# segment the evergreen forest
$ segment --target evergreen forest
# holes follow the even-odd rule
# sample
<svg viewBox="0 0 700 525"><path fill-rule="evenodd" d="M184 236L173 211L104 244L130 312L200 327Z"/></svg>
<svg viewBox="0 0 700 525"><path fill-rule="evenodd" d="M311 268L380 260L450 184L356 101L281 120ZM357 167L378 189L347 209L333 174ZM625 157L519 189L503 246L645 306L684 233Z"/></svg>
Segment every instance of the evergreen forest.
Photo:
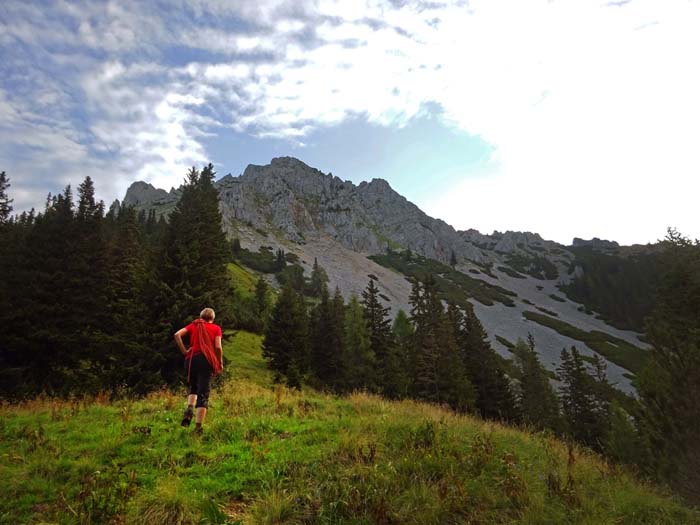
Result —
<svg viewBox="0 0 700 525"><path fill-rule="evenodd" d="M218 324L263 335L262 354L275 382L294 390L310 389L340 396L363 392L394 400L411 399L445 407L451 411L554 436L574 442L632 470L636 475L667 484L691 503L700 501L700 244L671 229L655 262L655 304L607 311L630 326L642 324L651 348L647 366L638 376L638 398L623 395L608 382L603 359L585 360L575 347L561 349L561 364L553 378L539 360L534 338L514 344L514 361L505 360L492 349L485 331L469 302L446 294L442 275L411 275L410 312L399 311L392 320L373 277L362 292L346 301L337 288L329 289L326 271L315 261L309 278L293 255L265 248L255 253L241 247L239 239L227 240L222 228L212 164L187 172L180 200L168 219L122 206L106 210L88 176L79 186L47 197L44 209L13 215L10 178L3 172L0 176L0 326L0 398L8 402L44 395L59 398L102 393L116 399L126 395L143 396L163 387L176 388L183 382L182 361L171 337L206 305L215 308ZM233 262L258 273L252 295L237 292ZM273 292L265 274L275 275L280 292ZM443 275L468 281L449 267ZM500 297L496 288L474 292ZM608 287L602 279L585 285ZM584 288L567 290L583 298ZM624 280L618 285L624 290L632 286Z"/></svg>

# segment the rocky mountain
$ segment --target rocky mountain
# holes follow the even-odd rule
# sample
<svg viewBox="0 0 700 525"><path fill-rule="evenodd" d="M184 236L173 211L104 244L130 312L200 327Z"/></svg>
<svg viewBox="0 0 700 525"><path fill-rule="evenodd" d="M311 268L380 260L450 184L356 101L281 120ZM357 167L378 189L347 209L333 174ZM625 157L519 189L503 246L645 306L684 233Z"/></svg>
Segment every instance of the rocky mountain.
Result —
<svg viewBox="0 0 700 525"><path fill-rule="evenodd" d="M217 182L224 228L231 239L238 238L244 248L256 251L262 247L279 248L296 255L307 272L316 257L329 275L331 287L338 286L346 297L360 292L366 285L370 274L376 278L386 302L394 315L400 309L408 310L409 283L406 275L380 257L385 253L407 251L423 258L421 264L437 260L444 275L454 272L444 285L467 294L490 337L494 347L504 356L511 357L510 348L517 339L533 335L544 364L552 369L558 366L561 349L575 345L589 358L598 352L609 360L609 378L624 390L631 391L632 365L617 355L627 351L643 352L645 346L634 332L616 329L579 304L568 300L559 288L581 274L581 268L576 266L574 253L561 244L542 239L537 233L510 231L485 235L475 230L458 231L443 221L428 216L415 205L393 190L385 180L377 179L357 185L313 168L294 158L285 157L274 159L266 166L249 165L241 176L227 175ZM168 214L179 198L179 190L160 190L142 182L135 182L128 190L122 204L142 209L156 209L158 214ZM609 250L614 244L596 239L587 243L579 239L576 244ZM454 270L449 265L456 260ZM474 293L476 289L489 293Z"/></svg>

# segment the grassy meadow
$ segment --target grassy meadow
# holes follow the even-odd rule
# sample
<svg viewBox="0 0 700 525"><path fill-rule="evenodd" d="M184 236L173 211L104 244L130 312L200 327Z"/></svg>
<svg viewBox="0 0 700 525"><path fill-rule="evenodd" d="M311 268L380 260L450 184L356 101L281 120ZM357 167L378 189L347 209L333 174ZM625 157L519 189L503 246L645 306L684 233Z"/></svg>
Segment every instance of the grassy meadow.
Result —
<svg viewBox="0 0 700 525"><path fill-rule="evenodd" d="M67 400L39 399L0 407L0 473L4 489L0 504L0 523L115 524L303 524L307 523L394 524L524 523L529 524L687 524L700 522L700 515L659 490L634 480L629 474L578 448L571 448L546 434L534 434L456 414L441 408L412 401L390 402L363 392L341 398L310 390L298 392L274 385L261 357L260 336L240 331L225 338L225 352L230 364L214 389L203 437L179 426L186 392L161 391L139 400L100 397Z"/></svg>

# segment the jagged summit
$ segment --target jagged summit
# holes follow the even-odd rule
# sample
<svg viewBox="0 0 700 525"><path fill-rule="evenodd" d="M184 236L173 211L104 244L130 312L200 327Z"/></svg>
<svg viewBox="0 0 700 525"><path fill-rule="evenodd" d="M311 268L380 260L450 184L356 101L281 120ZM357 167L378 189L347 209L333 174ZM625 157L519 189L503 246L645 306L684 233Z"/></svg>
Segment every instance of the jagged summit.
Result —
<svg viewBox="0 0 700 525"><path fill-rule="evenodd" d="M158 189L149 183L138 181L131 184L126 193L126 195L122 204L129 206L136 206L168 198L169 194L168 192L162 189Z"/></svg>
<svg viewBox="0 0 700 525"><path fill-rule="evenodd" d="M574 267L575 255L564 246L544 239L537 233L511 231L483 234L473 229L458 231L443 221L429 216L393 189L386 180L376 179L355 184L314 168L293 157L279 157L264 165L250 165L237 177L227 175L216 182L224 228L230 238L239 238L242 247L256 252L261 246L293 253L307 271L316 258L329 275L329 287L338 287L346 298L363 290L369 275L377 276L386 302L394 316L399 309L407 310L411 285L404 274L381 266L366 256L405 251L444 263L441 271L452 266L474 287L495 286L514 299L508 303L484 304L477 301L472 303L495 348L509 356L505 341L514 342L531 334L537 339L545 366L556 368L562 348L582 343L546 326L528 320L524 313L546 315L586 331L605 332L635 344L636 334L615 329L585 312L583 306L563 298L558 287L581 273L581 268ZM179 190L165 192L145 183L135 183L129 189L123 203L142 209L155 209L160 216L169 213L178 201ZM609 376L624 391L632 388L625 369L610 363Z"/></svg>
<svg viewBox="0 0 700 525"><path fill-rule="evenodd" d="M225 228L232 234L239 223L254 224L260 229L277 231L288 240L298 243L329 236L351 250L367 253L382 253L388 248L401 249L408 248L426 257L448 262L454 253L458 261L468 260L478 263L496 262L494 254L522 253L531 255L535 252L560 246L555 243L543 240L539 235L527 232L509 232L484 235L475 230L457 231L442 220L430 217L393 189L387 180L376 178L356 185L310 166L294 156L274 157L268 165L249 164L239 177L227 175L217 182ZM128 190L123 203L140 208L155 207L159 214L168 214L178 199L179 190L164 191L144 182L134 182Z"/></svg>
<svg viewBox="0 0 700 525"><path fill-rule="evenodd" d="M590 240L586 240L576 237L573 239L572 246L575 247L590 247L594 249L603 250L618 250L621 246L615 241L603 240L596 237Z"/></svg>

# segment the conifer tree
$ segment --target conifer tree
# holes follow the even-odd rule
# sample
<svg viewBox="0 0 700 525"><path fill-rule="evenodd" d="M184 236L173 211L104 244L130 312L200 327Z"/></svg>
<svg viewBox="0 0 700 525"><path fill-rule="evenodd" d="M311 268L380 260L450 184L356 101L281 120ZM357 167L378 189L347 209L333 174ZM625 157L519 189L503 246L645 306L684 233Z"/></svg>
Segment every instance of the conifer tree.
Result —
<svg viewBox="0 0 700 525"><path fill-rule="evenodd" d="M284 378L288 386L300 389L302 378L308 367L308 324L303 299L290 286L284 286L272 311L269 323L265 332L265 337L263 343L263 357L268 361L268 365L275 373L275 380L280 381Z"/></svg>
<svg viewBox="0 0 700 525"><path fill-rule="evenodd" d="M235 237L232 242L231 248L233 257L236 258L241 254L242 249L239 238Z"/></svg>
<svg viewBox="0 0 700 525"><path fill-rule="evenodd" d="M345 356L346 351L344 334L346 306L342 295L338 286L336 286L333 297L330 302L330 316L333 329L329 339L332 341L332 345L336 347L339 356L340 364L339 379L336 389L339 391L345 389L344 381L347 376L345 368L346 357Z"/></svg>
<svg viewBox="0 0 700 525"><path fill-rule="evenodd" d="M276 276L279 283L284 286L287 285L291 286L296 292L302 295L304 294L306 287L306 282L303 268L297 264L293 264L283 268Z"/></svg>
<svg viewBox="0 0 700 525"><path fill-rule="evenodd" d="M259 317L264 327L266 325L269 309L269 301L268 294L269 286L261 274L256 282L255 291L255 301L256 313Z"/></svg>
<svg viewBox="0 0 700 525"><path fill-rule="evenodd" d="M114 237L109 241L107 256L107 309L104 329L109 335L103 342L102 352L109 354L105 367L105 381L114 386L125 385L137 392L144 393L161 383L159 372L163 363L160 354L151 351L148 345L150 341L146 335L149 331L146 301L146 291L149 279L148 254L143 251L144 236L145 232L139 227L137 214L132 207L122 207L116 217Z"/></svg>
<svg viewBox="0 0 700 525"><path fill-rule="evenodd" d="M473 387L466 375L457 344L453 327L446 316L438 295L436 282L432 276L428 275L422 284L415 282L410 298L412 305L412 320L415 326L414 341L414 393L418 398L440 403L448 403L456 409L465 410L473 406L475 394Z"/></svg>
<svg viewBox="0 0 700 525"><path fill-rule="evenodd" d="M562 350L560 367L558 367L559 377L561 381L560 392L561 401L568 434L577 441L597 450L601 450L606 434L607 413L604 409L597 395L598 389L594 379L587 371L584 361L576 348L572 347L570 352L565 349Z"/></svg>
<svg viewBox="0 0 700 525"><path fill-rule="evenodd" d="M21 272L27 277L17 296L15 311L23 313L11 320L12 331L5 340L10 348L16 348L22 355L22 366L26 371L23 382L28 390L39 391L56 394L63 394L79 385L84 391L90 388L90 363L82 362L84 357L83 349L86 342L82 338L81 305L74 293L81 271L85 271L77 258L70 256L78 250L72 190L68 185L63 193L48 198L45 211L36 218L35 225L29 233L22 257L23 261Z"/></svg>
<svg viewBox="0 0 700 525"><path fill-rule="evenodd" d="M320 384L324 385L335 391L340 391L344 379L342 345L342 337L344 326L342 319L338 319L333 303L329 296L325 283L321 288L320 301L314 312L311 331L311 347L310 364L311 370Z"/></svg>
<svg viewBox="0 0 700 525"><path fill-rule="evenodd" d="M488 337L471 304L467 303L464 315L458 314L453 310L459 311L455 306L451 306L451 317L458 328L456 335L461 346L462 355L467 375L474 386L477 394L476 406L482 417L489 419L515 421L519 418L514 394L507 376L500 360L488 341Z"/></svg>
<svg viewBox="0 0 700 525"><path fill-rule="evenodd" d="M27 218L26 214L16 222L10 221L11 205L12 201L7 192L10 184L5 172L0 172L0 247L0 314L0 324L3 328L2 340L0 344L0 397L11 398L11 394L21 382L21 376L24 370L22 366L23 358L20 348L8 344L8 338L16 340L22 335L15 331L14 319L18 316L16 311L20 306L18 294L22 292L25 280L23 274L24 265L21 264L21 253L24 245L25 231L30 228L26 225Z"/></svg>
<svg viewBox="0 0 700 525"><path fill-rule="evenodd" d="M391 322L388 316L389 308L383 306L379 298L379 290L373 279L370 279L366 288L362 292L362 304L370 333L372 350L378 361L379 366L383 367L384 362L387 350L391 340Z"/></svg>
<svg viewBox="0 0 700 525"><path fill-rule="evenodd" d="M442 311L436 333L436 340L438 344L438 361L437 366L440 397L439 402L448 404L457 411L470 411L475 408L477 393L466 372L456 336L452 325L446 314Z"/></svg>
<svg viewBox="0 0 700 525"><path fill-rule="evenodd" d="M650 363L638 379L641 408L639 416L641 430L649 452L647 470L668 482L685 497L694 502L700 502L700 314L700 241L687 239L673 229L669 229L664 245L662 260L663 277L658 293L658 302L653 314L646 322L646 334L652 348Z"/></svg>
<svg viewBox="0 0 700 525"><path fill-rule="evenodd" d="M100 355L100 346L104 341L103 327L106 321L106 305L108 300L106 286L107 281L106 268L106 239L103 231L104 211L104 203L96 201L94 183L88 175L78 188L78 204L75 217L75 247L69 257L73 266L73 274L69 276L74 313L79 319L75 325L82 325L82 331L88 338L83 340L82 348L87 354L96 357Z"/></svg>
<svg viewBox="0 0 700 525"><path fill-rule="evenodd" d="M354 294L349 301L345 318L344 335L345 359L345 368L346 372L345 387L348 392L365 388L373 389L376 379L376 359L371 348L371 339L365 313L356 296Z"/></svg>
<svg viewBox="0 0 700 525"><path fill-rule="evenodd" d="M523 340L518 340L514 350L521 372L519 395L520 414L524 423L531 425L539 429L549 429L558 433L561 429L561 421L557 396L550 382L548 373L539 360L535 348L534 339L529 334L527 345Z"/></svg>
<svg viewBox="0 0 700 525"><path fill-rule="evenodd" d="M412 283L412 290L409 299L411 306L411 320L415 328L413 339L412 357L414 374L412 394L417 398L435 401L439 399L437 360L437 343L433 328L437 323L437 319L432 319L427 302L429 295L427 288L432 284L431 280L424 284L417 280Z"/></svg>
<svg viewBox="0 0 700 525"><path fill-rule="evenodd" d="M229 253L221 222L221 215L218 205L218 194L213 184L214 172L210 163L200 173L193 167L188 173L181 197L171 215L164 238L158 267L161 286L160 293L155 297L153 310L160 325L156 335L156 348L166 355L173 355L165 374L168 379L177 377L177 354L172 347L172 333L187 323L205 306L213 307L217 313L217 319L224 324L231 321L230 302L231 291L229 277L226 269Z"/></svg>
<svg viewBox="0 0 700 525"><path fill-rule="evenodd" d="M275 261L273 271L275 273L282 271L286 266L285 254L282 249L278 249L276 253Z"/></svg>
<svg viewBox="0 0 700 525"><path fill-rule="evenodd" d="M310 278L309 289L309 295L313 297L320 297L322 290L323 286L327 285L328 277L324 269L320 267L318 263L317 258L314 258L314 262Z"/></svg>
<svg viewBox="0 0 700 525"><path fill-rule="evenodd" d="M608 428L603 445L604 455L616 462L628 465L638 464L644 459L643 439L637 430L634 419L621 404L616 401L612 401L609 406L608 411Z"/></svg>
<svg viewBox="0 0 700 525"><path fill-rule="evenodd" d="M414 378L413 347L414 328L404 310L400 309L395 318L392 325L392 338L394 342L387 369L392 373L388 375L384 388L384 394L393 398L403 398L409 396L411 379Z"/></svg>

